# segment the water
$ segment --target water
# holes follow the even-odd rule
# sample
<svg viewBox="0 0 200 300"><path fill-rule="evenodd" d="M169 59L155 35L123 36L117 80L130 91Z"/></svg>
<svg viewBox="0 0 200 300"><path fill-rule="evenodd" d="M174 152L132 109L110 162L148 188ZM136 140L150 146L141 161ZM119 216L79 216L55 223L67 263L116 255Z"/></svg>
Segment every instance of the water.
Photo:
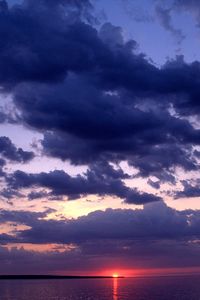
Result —
<svg viewBox="0 0 200 300"><path fill-rule="evenodd" d="M138 278L110 279L79 279L57 280L14 280L16 281L8 280L0 281L0 300L80 300L127 300L200 300L200 276L190 276L186 277Z"/></svg>

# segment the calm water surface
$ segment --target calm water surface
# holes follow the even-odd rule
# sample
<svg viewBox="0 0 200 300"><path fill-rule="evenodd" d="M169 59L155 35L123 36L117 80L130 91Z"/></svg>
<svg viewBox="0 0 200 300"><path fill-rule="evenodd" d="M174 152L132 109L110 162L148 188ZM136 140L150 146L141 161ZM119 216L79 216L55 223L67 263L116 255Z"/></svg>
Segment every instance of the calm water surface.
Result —
<svg viewBox="0 0 200 300"><path fill-rule="evenodd" d="M79 300L77 299L88 300L150 300L200 300L200 276L190 276L186 277L139 278L109 279L79 279L57 280L31 280L27 281L21 280L12 281L10 280L0 281L0 300Z"/></svg>

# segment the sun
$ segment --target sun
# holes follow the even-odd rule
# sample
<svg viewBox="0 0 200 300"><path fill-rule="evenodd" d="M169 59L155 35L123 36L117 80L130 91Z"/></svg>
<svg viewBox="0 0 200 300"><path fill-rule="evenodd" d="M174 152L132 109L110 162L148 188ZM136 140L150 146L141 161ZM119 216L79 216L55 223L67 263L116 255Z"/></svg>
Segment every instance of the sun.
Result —
<svg viewBox="0 0 200 300"><path fill-rule="evenodd" d="M113 273L112 277L114 278L118 278L119 277L118 273Z"/></svg>

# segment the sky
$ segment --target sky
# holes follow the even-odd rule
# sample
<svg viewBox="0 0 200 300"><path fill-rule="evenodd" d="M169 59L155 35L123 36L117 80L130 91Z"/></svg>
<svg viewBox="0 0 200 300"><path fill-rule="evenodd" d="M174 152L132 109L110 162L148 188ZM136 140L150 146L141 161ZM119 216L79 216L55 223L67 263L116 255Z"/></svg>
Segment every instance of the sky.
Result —
<svg viewBox="0 0 200 300"><path fill-rule="evenodd" d="M200 3L196 0L48 0L0 0L0 240L0 274L24 274L109 275L116 273L126 276L196 273L200 271L200 102Z"/></svg>

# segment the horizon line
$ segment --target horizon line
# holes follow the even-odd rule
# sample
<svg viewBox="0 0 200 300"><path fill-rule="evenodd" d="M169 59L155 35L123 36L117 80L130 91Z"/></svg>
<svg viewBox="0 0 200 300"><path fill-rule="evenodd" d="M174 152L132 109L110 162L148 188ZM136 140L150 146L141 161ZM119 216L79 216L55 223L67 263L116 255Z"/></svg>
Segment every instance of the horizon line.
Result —
<svg viewBox="0 0 200 300"><path fill-rule="evenodd" d="M33 279L88 279L86 278L90 279L94 278L99 279L104 278L117 279L112 276L113 275L108 276L94 275L95 276L91 275L52 275L46 274L48 275L42 274L44 275L0 275L0 280L13 279L13 280L18 279L24 279L26 280L31 279L35 280ZM125 278L125 276L119 276L116 278Z"/></svg>

